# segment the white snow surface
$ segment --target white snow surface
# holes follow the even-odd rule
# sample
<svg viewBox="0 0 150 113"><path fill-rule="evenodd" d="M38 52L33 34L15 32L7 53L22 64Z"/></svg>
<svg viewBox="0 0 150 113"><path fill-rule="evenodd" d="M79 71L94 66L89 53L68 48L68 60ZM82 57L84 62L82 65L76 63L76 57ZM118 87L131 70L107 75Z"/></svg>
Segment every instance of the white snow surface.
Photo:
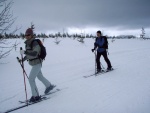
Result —
<svg viewBox="0 0 150 113"><path fill-rule="evenodd" d="M82 44L76 40L70 39L68 38L60 39L61 41L59 45L54 44L54 39L50 38L49 39L45 39L44 44L47 50L47 56L42 66L42 71L44 76L53 84L57 85L56 89L57 88L62 89L61 91L53 94L49 95L50 99L41 102L18 110L12 112L15 113L150 113L150 50L150 40L124 39L117 39L113 44L109 38L109 54L108 56L115 70L109 73L104 74L96 77L83 78L83 76L90 75L95 72L95 55L91 51L94 43L94 39L85 39L85 43ZM16 59L17 55L20 58L19 47L24 47L24 40L20 39L17 39L19 45L16 51L14 49L11 53L7 58L0 60L0 63L5 63L0 65L0 113L12 108L22 105L17 101L21 100L25 100L25 96L23 74L22 69ZM45 87L37 78L36 81L40 95L41 95L45 92ZM26 77L26 81L28 97L29 98L31 97L31 93L29 83ZM25 69L28 76L31 68L28 64L28 62L25 62ZM107 66L102 56L101 61L104 67L107 68ZM9 39L8 41L14 43L16 39Z"/></svg>

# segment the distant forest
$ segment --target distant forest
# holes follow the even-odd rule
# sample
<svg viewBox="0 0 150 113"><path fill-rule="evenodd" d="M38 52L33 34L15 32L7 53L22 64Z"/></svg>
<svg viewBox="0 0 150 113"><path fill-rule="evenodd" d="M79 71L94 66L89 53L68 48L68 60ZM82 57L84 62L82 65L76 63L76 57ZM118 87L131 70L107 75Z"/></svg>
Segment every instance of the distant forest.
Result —
<svg viewBox="0 0 150 113"><path fill-rule="evenodd" d="M79 34L75 33L77 34L62 33L62 35L59 31L58 33L50 34L47 35L43 33L39 34L35 34L33 35L37 38L59 38L57 37L62 38L96 38L96 36L94 36L91 34L85 34L81 33ZM23 38L24 39L25 38L25 34L23 33L18 34L20 35L16 34L10 34L12 33L9 34L5 33L3 34L4 35L0 34L0 39L8 39L19 38ZM119 36L107 36L108 40L109 38L112 39L135 39L139 37L137 37L133 35L121 35ZM147 38L141 37L140 38L144 39L148 39Z"/></svg>

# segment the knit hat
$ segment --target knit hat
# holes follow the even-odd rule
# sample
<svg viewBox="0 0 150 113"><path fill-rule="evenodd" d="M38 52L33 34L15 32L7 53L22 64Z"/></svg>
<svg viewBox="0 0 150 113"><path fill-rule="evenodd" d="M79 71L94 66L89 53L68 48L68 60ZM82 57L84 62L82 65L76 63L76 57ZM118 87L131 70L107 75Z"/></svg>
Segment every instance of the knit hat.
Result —
<svg viewBox="0 0 150 113"><path fill-rule="evenodd" d="M32 28L28 28L25 33L25 35L34 35L33 32Z"/></svg>

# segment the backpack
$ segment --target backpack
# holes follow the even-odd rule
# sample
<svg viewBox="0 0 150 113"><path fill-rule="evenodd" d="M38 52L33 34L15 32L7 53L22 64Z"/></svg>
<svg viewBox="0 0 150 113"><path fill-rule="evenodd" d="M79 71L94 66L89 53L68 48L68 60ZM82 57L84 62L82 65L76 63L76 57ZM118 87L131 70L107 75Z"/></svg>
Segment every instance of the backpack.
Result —
<svg viewBox="0 0 150 113"><path fill-rule="evenodd" d="M108 41L106 36L100 36L104 38L105 42L103 46L105 49L108 49ZM97 41L98 38L97 37L95 41Z"/></svg>
<svg viewBox="0 0 150 113"><path fill-rule="evenodd" d="M107 49L108 49L108 41L106 36L103 36L105 41L104 47Z"/></svg>
<svg viewBox="0 0 150 113"><path fill-rule="evenodd" d="M34 39L31 43L31 50L33 47L33 42L36 41L37 41L41 49L41 51L39 55L39 58L43 60L45 60L46 54L47 56L46 49L40 39Z"/></svg>

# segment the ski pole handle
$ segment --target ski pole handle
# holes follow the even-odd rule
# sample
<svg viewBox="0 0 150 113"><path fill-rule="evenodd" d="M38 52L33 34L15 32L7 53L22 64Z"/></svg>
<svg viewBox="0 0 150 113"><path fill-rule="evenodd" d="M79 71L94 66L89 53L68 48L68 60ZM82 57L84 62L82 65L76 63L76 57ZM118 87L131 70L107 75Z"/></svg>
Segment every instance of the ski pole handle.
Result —
<svg viewBox="0 0 150 113"><path fill-rule="evenodd" d="M17 57L18 62L22 61L18 58L20 57Z"/></svg>
<svg viewBox="0 0 150 113"><path fill-rule="evenodd" d="M18 56L17 59L20 64L22 62L21 58L20 60Z"/></svg>
<svg viewBox="0 0 150 113"><path fill-rule="evenodd" d="M20 60L18 56L17 59L18 60Z"/></svg>

